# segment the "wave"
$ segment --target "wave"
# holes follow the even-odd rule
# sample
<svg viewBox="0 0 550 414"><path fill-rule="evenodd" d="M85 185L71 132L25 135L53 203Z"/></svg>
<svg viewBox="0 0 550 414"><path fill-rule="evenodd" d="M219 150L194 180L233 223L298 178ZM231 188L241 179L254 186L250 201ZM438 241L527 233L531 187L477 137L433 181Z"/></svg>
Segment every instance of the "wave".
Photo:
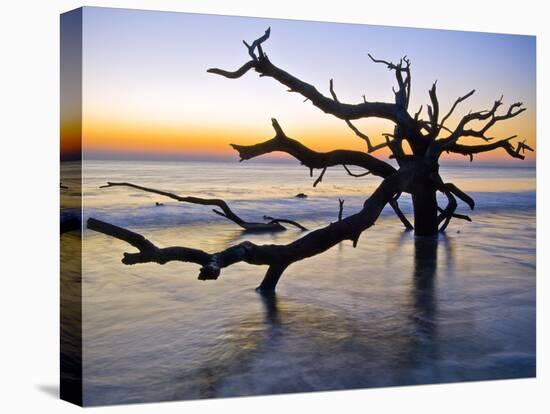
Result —
<svg viewBox="0 0 550 414"><path fill-rule="evenodd" d="M84 219L92 217L123 226L138 227L166 227L197 223L207 224L212 223L226 223L227 220L214 214L209 206L200 206L187 203L167 202L160 206L148 199L148 203L134 207L84 207ZM263 221L263 215L307 222L321 222L326 223L337 219L339 205L337 196L311 196L305 199L295 198L273 198L234 200L229 203L233 211L247 221ZM472 216L491 213L523 214L530 212L534 214L536 207L536 195L534 191L525 191L521 192L470 192L476 203L476 208L472 213L467 206L459 202L458 211ZM345 196L344 216L360 211L365 200L365 196ZM412 215L412 203L409 195L403 195L399 201L400 207L406 215ZM383 217L393 215L393 211L387 206L382 213ZM446 205L446 198L442 196L439 200L441 206Z"/></svg>

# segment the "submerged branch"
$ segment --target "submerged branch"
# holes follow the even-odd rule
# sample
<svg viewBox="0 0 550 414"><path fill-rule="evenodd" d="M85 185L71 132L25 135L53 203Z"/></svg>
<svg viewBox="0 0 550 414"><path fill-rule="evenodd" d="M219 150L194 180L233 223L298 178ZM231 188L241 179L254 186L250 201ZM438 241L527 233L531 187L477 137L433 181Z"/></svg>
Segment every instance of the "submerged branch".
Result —
<svg viewBox="0 0 550 414"><path fill-rule="evenodd" d="M447 197L448 201L447 207L444 209L438 207L438 211L441 213L438 217L438 224L443 223L439 229L439 232L444 232L446 229L452 218L462 219L470 222L472 221L469 216L456 213L457 205L456 199L453 194L449 191L444 191L444 193Z"/></svg>
<svg viewBox="0 0 550 414"><path fill-rule="evenodd" d="M302 225L295 221L279 218L274 218L270 216L265 216L264 214L263 218L266 220L270 220L268 224L279 223L285 223L296 227L303 231L307 231L308 229Z"/></svg>
<svg viewBox="0 0 550 414"><path fill-rule="evenodd" d="M413 226L402 211L399 206L398 201L400 194L399 194L391 200L389 202L390 205L402 223L405 227L406 230L413 230L414 228Z"/></svg>
<svg viewBox="0 0 550 414"><path fill-rule="evenodd" d="M125 182L109 182L99 188L105 188L119 186L131 187L136 189L157 194L168 197L180 202L185 202L194 204L215 206L221 209L221 211L213 209L214 213L232 221L247 231L257 232L270 231L282 231L287 229L279 223L286 222L304 230L305 228L294 221L284 219L272 220L268 223L254 222L249 222L244 220L232 211L224 200L218 199L208 199L190 196L180 196L173 193L137 185Z"/></svg>

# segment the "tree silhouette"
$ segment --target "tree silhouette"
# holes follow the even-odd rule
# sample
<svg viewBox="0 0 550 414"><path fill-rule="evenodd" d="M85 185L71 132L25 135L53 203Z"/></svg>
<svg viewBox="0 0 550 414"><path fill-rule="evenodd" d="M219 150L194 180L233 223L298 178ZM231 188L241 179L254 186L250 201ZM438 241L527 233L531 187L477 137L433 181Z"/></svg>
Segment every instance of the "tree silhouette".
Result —
<svg viewBox="0 0 550 414"><path fill-rule="evenodd" d="M270 77L287 87L288 91L298 93L322 111L343 120L355 134L366 142L367 151L336 150L324 153L311 150L285 133L276 119L271 119L275 137L254 145L230 145L239 153L241 160L247 160L277 151L288 153L310 169L310 175L315 168L321 171L313 186L322 181L328 167L341 166L352 176L358 177L370 174L382 178L381 183L364 203L360 212L342 218L342 200L337 221L309 233L286 245L259 245L246 241L216 253L183 247L159 248L139 234L92 218L88 222L88 228L123 240L138 249L138 253L124 253L123 264L154 262L162 264L171 261L193 262L201 265L199 280L217 279L222 269L238 262L269 266L266 275L257 290L264 292L273 292L280 277L288 266L295 262L321 253L345 240L350 240L356 246L361 234L375 223L385 206L390 205L407 229L413 227L399 208L398 200L403 192L411 195L414 214L414 231L416 236L433 236L446 229L453 218L471 221L468 216L456 213L458 199L474 209L475 201L454 184L443 180L439 173L439 159L443 153L455 153L467 156L472 160L476 154L502 149L514 158L523 159L525 150L534 151L524 142L512 143L516 135L499 140L487 135L495 123L516 117L526 110L521 102L512 103L504 113L498 111L503 104L501 96L489 110L471 111L461 118L453 130L445 125L460 104L474 94L475 89L456 99L450 109L441 116L435 81L429 92L430 102L427 106L427 118L422 116L422 106L413 114L409 113L411 82L411 62L405 56L397 64L368 55L374 63L383 65L394 72L397 86L393 88L395 102L370 102L363 95L363 102L356 104L341 103L335 91L333 80L329 82L330 97L323 95L313 86L297 78L273 64L263 50L262 44L271 36L269 27L262 36L250 44L243 41L251 59L234 72L212 67L207 72L236 80L253 69L262 77ZM368 136L357 128L352 121L365 118L379 118L391 121L394 125L393 133L384 134L385 142L375 145ZM398 168L370 154L383 148L388 148ZM484 143L477 145L465 145L459 141L466 137L478 138ZM444 194L448 203L443 207L438 205L436 192ZM360 167L365 171L360 174L352 173L348 166ZM405 141L410 149L408 154L405 149Z"/></svg>

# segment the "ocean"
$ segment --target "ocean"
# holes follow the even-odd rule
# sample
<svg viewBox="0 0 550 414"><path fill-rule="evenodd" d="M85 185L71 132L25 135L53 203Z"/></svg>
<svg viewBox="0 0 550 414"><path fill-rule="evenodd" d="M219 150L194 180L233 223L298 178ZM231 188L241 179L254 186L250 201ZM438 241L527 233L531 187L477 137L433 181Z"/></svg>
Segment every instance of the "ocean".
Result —
<svg viewBox="0 0 550 414"><path fill-rule="evenodd" d="M455 183L477 201L474 212L459 201L459 213L469 214L473 223L453 219L446 233L435 240L416 238L405 229L390 208L385 209L375 226L363 233L356 249L347 241L318 256L290 265L279 283L276 298L265 299L254 291L267 269L240 263L223 270L218 281L198 281L198 265L183 263L122 265L122 252L133 251L131 245L86 229L83 244L83 339L84 403L91 405L268 394L527 377L535 376L536 219L535 168L480 166L474 163L441 168L443 180ZM295 164L269 163L86 161L83 174L84 214L141 233L159 246L183 245L213 252L248 239L256 243L287 243L305 234L297 228L270 234L247 234L233 223L213 213L211 207L187 204L126 187L98 188L108 181L125 181L182 195L223 198L237 214L249 221L262 221L263 214L297 221L313 230L338 219L338 198L345 199L344 216L357 212L381 179L370 176L355 179L340 168L328 169L322 182L314 189L308 169ZM412 221L410 197L403 195L399 204ZM308 198L294 197L303 192Z"/></svg>

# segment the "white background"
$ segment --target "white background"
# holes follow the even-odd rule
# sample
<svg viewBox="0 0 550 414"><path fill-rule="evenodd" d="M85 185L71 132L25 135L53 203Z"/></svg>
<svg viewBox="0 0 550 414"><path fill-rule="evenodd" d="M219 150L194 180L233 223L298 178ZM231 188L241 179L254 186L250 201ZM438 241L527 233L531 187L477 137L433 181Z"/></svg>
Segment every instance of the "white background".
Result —
<svg viewBox="0 0 550 414"><path fill-rule="evenodd" d="M91 5L271 17L514 33L537 35L538 106L537 110L538 226L537 272L538 276L538 379L337 392L125 406L102 408L103 412L239 412L326 412L343 411L450 413L481 412L524 413L547 412L550 405L548 310L549 284L542 279L549 269L548 181L550 176L547 136L549 67L549 24L543 1L485 1L456 0L452 2L436 1L319 1L280 0L267 2L238 0L224 1L91 1L84 3L73 1L11 1L3 1L0 13L0 153L1 183L0 214L0 321L0 411L5 413L22 412L73 412L79 409L57 399L58 375L58 299L58 220L59 34L59 13L84 5ZM491 62L472 62L485 66Z"/></svg>

